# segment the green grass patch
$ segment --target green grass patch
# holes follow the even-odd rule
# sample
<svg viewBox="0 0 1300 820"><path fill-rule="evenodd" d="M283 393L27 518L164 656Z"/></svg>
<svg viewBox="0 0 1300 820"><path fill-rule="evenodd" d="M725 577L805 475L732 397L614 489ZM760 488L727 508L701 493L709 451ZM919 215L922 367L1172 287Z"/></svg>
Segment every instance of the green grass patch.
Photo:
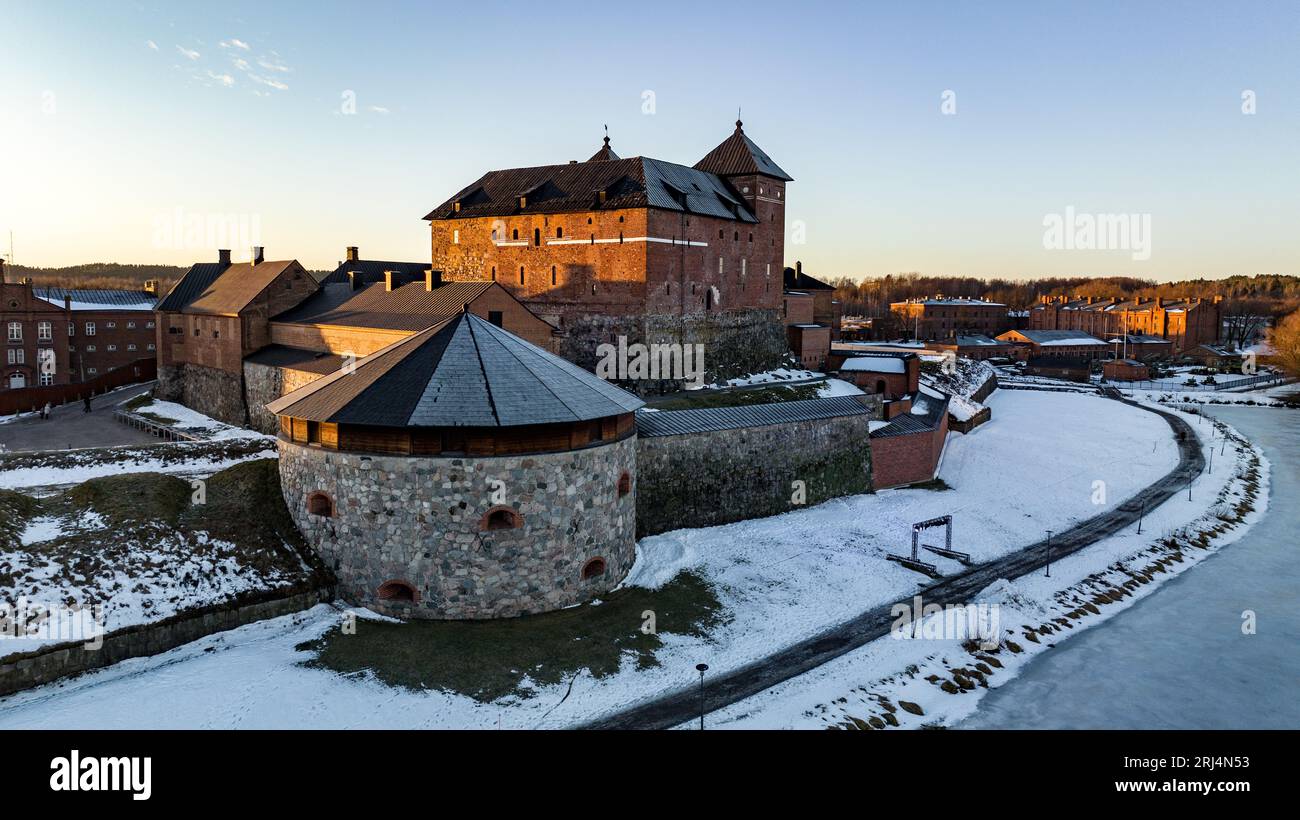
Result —
<svg viewBox="0 0 1300 820"><path fill-rule="evenodd" d="M317 640L304 643L297 648L317 653L303 665L349 674L369 671L386 684L402 688L449 690L486 703L510 695L529 697L530 691L520 687L525 676L540 685L563 683L585 668L597 679L616 673L626 658L642 669L659 665L654 653L663 645L658 635L641 632L646 611L654 612L656 632L702 637L723 621L723 608L709 582L692 572L683 572L657 591L632 586L608 594L601 602L545 614L493 621L413 621L399 624L358 619L355 634L347 635L336 627Z"/></svg>
<svg viewBox="0 0 1300 820"><path fill-rule="evenodd" d="M821 390L821 384L804 384L800 385L774 385L758 387L748 387L695 393L688 391L650 400L650 404L656 409L665 410L698 409L758 405L819 398Z"/></svg>

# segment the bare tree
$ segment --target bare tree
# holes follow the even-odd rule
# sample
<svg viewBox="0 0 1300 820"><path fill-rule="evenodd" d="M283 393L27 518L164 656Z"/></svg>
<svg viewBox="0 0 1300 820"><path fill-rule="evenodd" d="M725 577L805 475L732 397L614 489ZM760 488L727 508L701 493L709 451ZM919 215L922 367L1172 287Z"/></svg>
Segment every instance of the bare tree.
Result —
<svg viewBox="0 0 1300 820"><path fill-rule="evenodd" d="M1273 352L1270 357L1272 363L1293 376L1300 376L1300 311L1292 313L1280 321L1269 333L1269 342Z"/></svg>
<svg viewBox="0 0 1300 820"><path fill-rule="evenodd" d="M1231 351L1247 347L1263 336L1277 307L1264 300L1251 298L1240 298L1227 301L1221 314L1223 325L1223 341Z"/></svg>

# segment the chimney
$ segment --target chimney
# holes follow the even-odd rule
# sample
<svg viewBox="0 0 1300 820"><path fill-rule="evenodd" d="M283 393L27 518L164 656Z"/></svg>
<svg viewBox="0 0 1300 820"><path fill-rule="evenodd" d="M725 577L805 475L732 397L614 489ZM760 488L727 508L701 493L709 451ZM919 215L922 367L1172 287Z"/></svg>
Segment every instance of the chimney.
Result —
<svg viewBox="0 0 1300 820"><path fill-rule="evenodd" d="M389 292L393 291L394 285L395 271L389 270L384 272L385 290Z"/></svg>
<svg viewBox="0 0 1300 820"><path fill-rule="evenodd" d="M158 290L158 280L155 279L151 280L146 280L144 284L144 291L155 296Z"/></svg>
<svg viewBox="0 0 1300 820"><path fill-rule="evenodd" d="M348 246L346 249L346 260L350 262L356 262L359 258L357 246Z"/></svg>
<svg viewBox="0 0 1300 820"><path fill-rule="evenodd" d="M223 268L228 267L231 263L231 249L221 249L218 251L219 259L219 263Z"/></svg>
<svg viewBox="0 0 1300 820"><path fill-rule="evenodd" d="M64 299L64 303L65 311L70 313L71 309L71 296L65 293Z"/></svg>
<svg viewBox="0 0 1300 820"><path fill-rule="evenodd" d="M425 287L426 291L431 291L435 288L441 286L441 271L427 269L424 271L425 281Z"/></svg>
<svg viewBox="0 0 1300 820"><path fill-rule="evenodd" d="M263 246L252 246L250 253L250 264L254 266L262 263L264 258L264 250Z"/></svg>
<svg viewBox="0 0 1300 820"><path fill-rule="evenodd" d="M0 283L3 283L7 281L5 278L5 272L4 268L5 264L5 260L2 258L0 258Z"/></svg>
<svg viewBox="0 0 1300 820"><path fill-rule="evenodd" d="M1159 308L1163 308L1163 297L1156 297L1154 300L1155 307Z"/></svg>
<svg viewBox="0 0 1300 820"><path fill-rule="evenodd" d="M361 277L358 271L348 271L347 273L350 289L354 291L357 290L361 283Z"/></svg>
<svg viewBox="0 0 1300 820"><path fill-rule="evenodd" d="M802 274L802 265L801 261L796 261L796 274Z"/></svg>

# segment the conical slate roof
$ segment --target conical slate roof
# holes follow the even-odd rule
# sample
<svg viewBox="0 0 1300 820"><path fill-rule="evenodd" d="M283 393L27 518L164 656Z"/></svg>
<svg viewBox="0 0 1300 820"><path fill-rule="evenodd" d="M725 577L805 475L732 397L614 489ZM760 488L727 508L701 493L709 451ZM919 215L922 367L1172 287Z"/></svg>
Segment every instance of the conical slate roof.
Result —
<svg viewBox="0 0 1300 820"><path fill-rule="evenodd" d="M637 397L467 311L385 348L357 362L351 372L337 371L271 403L266 407L276 414L315 421L393 427L497 427L582 421L630 413L644 405Z"/></svg>
<svg viewBox="0 0 1300 820"><path fill-rule="evenodd" d="M743 132L742 122L737 119L734 133L693 166L697 169L724 177L733 175L757 173L787 181L793 181L791 177L783 170Z"/></svg>
<svg viewBox="0 0 1300 820"><path fill-rule="evenodd" d="M613 150L610 145L610 138L606 135L603 146L591 157L587 160L588 162L607 161L613 161L621 159Z"/></svg>

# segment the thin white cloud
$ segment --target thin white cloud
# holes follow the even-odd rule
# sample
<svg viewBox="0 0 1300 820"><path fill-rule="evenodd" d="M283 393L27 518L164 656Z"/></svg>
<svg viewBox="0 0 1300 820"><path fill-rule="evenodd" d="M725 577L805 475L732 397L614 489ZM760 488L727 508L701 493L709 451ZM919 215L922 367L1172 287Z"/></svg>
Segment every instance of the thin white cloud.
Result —
<svg viewBox="0 0 1300 820"><path fill-rule="evenodd" d="M229 74L219 74L213 71L209 70L207 76L221 85L225 87L233 87L235 83L235 79Z"/></svg>
<svg viewBox="0 0 1300 820"><path fill-rule="evenodd" d="M369 106L368 110L372 112L385 115L390 113L390 109L382 106Z"/></svg>
<svg viewBox="0 0 1300 820"><path fill-rule="evenodd" d="M251 67L247 60L237 57L233 57L232 60L233 65L239 70L247 72Z"/></svg>
<svg viewBox="0 0 1300 820"><path fill-rule="evenodd" d="M187 49L177 44L176 48L179 53L191 60L197 60L201 57L200 53L194 50Z"/></svg>
<svg viewBox="0 0 1300 820"><path fill-rule="evenodd" d="M230 38L232 39L220 43L221 47L226 48L233 48L245 51L247 51L251 48L249 44L236 38Z"/></svg>
<svg viewBox="0 0 1300 820"><path fill-rule="evenodd" d="M281 72L287 72L291 71L290 67L283 63L275 52L271 52L270 55L262 56L258 58L258 65L264 69Z"/></svg>
<svg viewBox="0 0 1300 820"><path fill-rule="evenodd" d="M154 51L158 51L159 49L158 45L152 40L147 40L145 44L149 48Z"/></svg>

